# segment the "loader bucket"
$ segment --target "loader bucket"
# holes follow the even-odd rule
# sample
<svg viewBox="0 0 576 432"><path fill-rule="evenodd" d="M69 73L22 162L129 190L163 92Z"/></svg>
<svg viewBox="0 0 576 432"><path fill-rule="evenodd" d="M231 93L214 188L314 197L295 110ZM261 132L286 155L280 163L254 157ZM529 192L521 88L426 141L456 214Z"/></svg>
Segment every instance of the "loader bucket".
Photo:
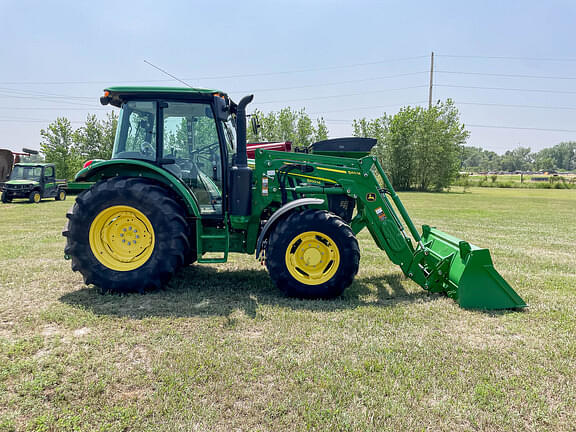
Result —
<svg viewBox="0 0 576 432"><path fill-rule="evenodd" d="M437 259L439 264L447 270L438 274L443 275L441 283L447 295L457 301L461 307L475 309L507 309L522 308L527 306L523 300L494 268L489 249L483 249L431 227L424 225L422 240L432 257ZM438 277L437 273L433 277Z"/></svg>

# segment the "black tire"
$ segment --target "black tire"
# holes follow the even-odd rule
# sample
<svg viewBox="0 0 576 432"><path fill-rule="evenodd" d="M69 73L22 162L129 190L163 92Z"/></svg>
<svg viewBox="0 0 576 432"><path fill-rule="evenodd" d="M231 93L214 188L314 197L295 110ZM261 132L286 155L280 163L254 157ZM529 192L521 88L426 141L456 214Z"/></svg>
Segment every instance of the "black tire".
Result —
<svg viewBox="0 0 576 432"><path fill-rule="evenodd" d="M68 221L63 233L67 240L65 252L72 260L72 270L78 271L83 275L85 284L97 285L102 291L123 292L141 292L162 287L171 277L178 268L185 264L186 257L190 255L189 232L185 209L166 188L148 179L119 177L100 182L78 196L74 205L67 215ZM149 221L154 232L154 240L152 253L146 261L137 268L127 271L118 271L104 264L95 257L90 241L90 229L96 218L102 212L114 206L129 206L142 213Z"/></svg>
<svg viewBox="0 0 576 432"><path fill-rule="evenodd" d="M32 191L29 195L29 202L32 203L38 203L40 202L42 197L40 191L34 190L36 191ZM38 196L39 198L36 197Z"/></svg>
<svg viewBox="0 0 576 432"><path fill-rule="evenodd" d="M66 200L66 191L63 189L59 189L56 194L55 199L57 201L62 201Z"/></svg>
<svg viewBox="0 0 576 432"><path fill-rule="evenodd" d="M8 197L8 193L5 191L3 191L1 197L1 201L4 203L8 203L12 202L12 198L10 197Z"/></svg>
<svg viewBox="0 0 576 432"><path fill-rule="evenodd" d="M273 281L286 295L301 298L333 298L341 295L345 288L351 284L358 271L360 256L358 243L350 227L339 217L326 211L309 209L291 214L279 223L269 237L266 253L266 266ZM323 235L317 239L324 243L327 237L330 248L335 246L339 254L339 260L334 274L328 279L318 284L309 284L298 280L293 276L288 268L286 255L289 248L295 254L298 247L298 240L291 246L294 240L308 232L316 232ZM324 273L326 278L330 275L329 271L333 271L329 261L319 270ZM302 271L293 265L292 271ZM332 259L332 263L337 261Z"/></svg>

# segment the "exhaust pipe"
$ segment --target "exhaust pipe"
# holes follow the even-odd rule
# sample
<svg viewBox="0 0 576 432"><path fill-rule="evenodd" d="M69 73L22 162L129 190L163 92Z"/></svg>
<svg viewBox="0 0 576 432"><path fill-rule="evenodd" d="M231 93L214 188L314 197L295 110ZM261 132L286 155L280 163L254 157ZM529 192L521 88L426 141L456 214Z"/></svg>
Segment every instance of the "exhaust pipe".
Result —
<svg viewBox="0 0 576 432"><path fill-rule="evenodd" d="M237 106L236 119L237 129L236 133L237 137L237 144L236 167L247 167L246 131L247 124L246 119L246 106L253 101L254 95L248 95L241 99L241 100Z"/></svg>
<svg viewBox="0 0 576 432"><path fill-rule="evenodd" d="M246 107L253 99L254 95L248 95L241 99L236 110L236 121L237 151L234 165L231 167L230 176L230 183L229 206L230 214L234 216L249 216L251 212L252 171L248 166L247 162L246 129Z"/></svg>

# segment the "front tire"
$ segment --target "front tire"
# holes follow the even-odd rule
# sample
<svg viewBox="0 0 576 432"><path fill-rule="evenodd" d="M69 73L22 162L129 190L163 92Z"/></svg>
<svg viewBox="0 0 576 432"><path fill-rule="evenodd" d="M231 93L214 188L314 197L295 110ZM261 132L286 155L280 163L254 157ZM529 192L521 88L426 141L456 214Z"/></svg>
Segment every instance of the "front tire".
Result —
<svg viewBox="0 0 576 432"><path fill-rule="evenodd" d="M94 284L104 291L123 292L143 292L160 287L166 283L177 269L184 264L190 248L188 235L189 231L185 210L165 188L150 180L138 178L115 178L100 182L78 196L71 212L67 214L69 220L63 234L67 239L65 254L72 259L72 269L81 273L86 284Z"/></svg>
<svg viewBox="0 0 576 432"><path fill-rule="evenodd" d="M39 191L32 191L29 195L29 202L32 203L39 203L41 200L41 195Z"/></svg>
<svg viewBox="0 0 576 432"><path fill-rule="evenodd" d="M360 255L358 243L350 227L339 217L326 211L309 209L302 212L293 213L279 223L270 236L266 253L266 265L272 279L279 288L289 296L304 298L333 298L339 296L352 282L358 270Z"/></svg>
<svg viewBox="0 0 576 432"><path fill-rule="evenodd" d="M3 203L8 203L12 202L12 198L8 196L8 195L7 191L3 191L1 197L2 204Z"/></svg>

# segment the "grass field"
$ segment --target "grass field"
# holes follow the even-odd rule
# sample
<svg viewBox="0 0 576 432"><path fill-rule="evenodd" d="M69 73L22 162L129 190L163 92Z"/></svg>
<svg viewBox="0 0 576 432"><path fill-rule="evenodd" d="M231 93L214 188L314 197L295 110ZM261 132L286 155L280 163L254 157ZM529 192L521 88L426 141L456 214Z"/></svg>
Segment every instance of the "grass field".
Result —
<svg viewBox="0 0 576 432"><path fill-rule="evenodd" d="M23 430L46 431L399 431L507 430L512 431L574 430L576 422L576 190L472 189L471 193L405 193L400 196L417 224L428 223L475 244L490 248L498 270L531 306L524 312L489 312L462 310L449 298L428 294L402 276L364 232L359 236L362 252L361 269L354 284L336 301L304 301L285 298L273 287L263 267L250 256L234 256L228 265L193 265L176 276L166 290L145 295L100 295L95 288L84 286L80 277L63 258L64 239L60 234L71 199L65 202L19 203L0 206L0 431Z"/></svg>

